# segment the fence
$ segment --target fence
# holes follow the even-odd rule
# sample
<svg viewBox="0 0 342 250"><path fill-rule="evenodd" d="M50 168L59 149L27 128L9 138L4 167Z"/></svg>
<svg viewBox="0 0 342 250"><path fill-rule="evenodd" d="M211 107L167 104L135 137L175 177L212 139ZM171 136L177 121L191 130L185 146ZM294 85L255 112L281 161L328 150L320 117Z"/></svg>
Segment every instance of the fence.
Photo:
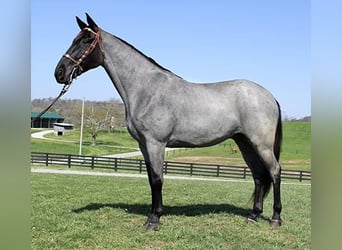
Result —
<svg viewBox="0 0 342 250"><path fill-rule="evenodd" d="M114 170L116 172L120 171L127 172L137 172L142 173L146 172L145 163L143 160L135 159L117 158L93 156L84 156L65 154L31 152L31 164L58 165L64 165L69 167L67 168L76 167L106 169ZM213 164L187 163L182 162L164 161L164 174L199 176L213 177L234 178L245 179L252 176L249 167L232 166ZM300 181L307 180L311 180L311 171L291 170L282 169L282 179L296 179Z"/></svg>

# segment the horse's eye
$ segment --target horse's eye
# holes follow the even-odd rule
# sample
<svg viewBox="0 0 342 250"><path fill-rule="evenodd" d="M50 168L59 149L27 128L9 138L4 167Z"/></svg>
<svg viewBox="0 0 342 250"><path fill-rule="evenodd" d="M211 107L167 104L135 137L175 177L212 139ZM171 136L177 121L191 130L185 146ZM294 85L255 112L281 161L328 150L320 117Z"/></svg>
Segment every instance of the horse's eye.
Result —
<svg viewBox="0 0 342 250"><path fill-rule="evenodd" d="M88 44L92 42L94 39L94 38L89 36L89 37L84 38L82 41L84 44Z"/></svg>

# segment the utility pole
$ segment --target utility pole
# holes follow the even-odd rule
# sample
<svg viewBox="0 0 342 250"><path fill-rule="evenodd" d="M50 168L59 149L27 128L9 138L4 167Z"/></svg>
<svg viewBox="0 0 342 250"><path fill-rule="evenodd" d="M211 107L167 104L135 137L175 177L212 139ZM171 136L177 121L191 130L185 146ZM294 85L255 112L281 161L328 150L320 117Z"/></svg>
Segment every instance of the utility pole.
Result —
<svg viewBox="0 0 342 250"><path fill-rule="evenodd" d="M83 96L82 104L81 119L80 137L79 152L80 157L82 153L82 145L83 133L83 129L84 113L84 98Z"/></svg>

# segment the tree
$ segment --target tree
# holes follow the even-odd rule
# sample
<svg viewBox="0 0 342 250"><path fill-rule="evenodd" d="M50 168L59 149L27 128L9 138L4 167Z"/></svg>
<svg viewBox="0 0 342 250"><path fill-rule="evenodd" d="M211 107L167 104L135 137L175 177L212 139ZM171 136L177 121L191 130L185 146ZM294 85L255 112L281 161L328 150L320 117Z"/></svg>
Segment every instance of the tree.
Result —
<svg viewBox="0 0 342 250"><path fill-rule="evenodd" d="M85 119L86 121L85 126L88 130L91 136L92 140L92 145L95 146L96 144L96 140L98 133L99 130L104 129L107 127L110 120L110 110L102 107L103 108L95 108L94 105L91 105L90 108L85 109L85 115L84 113Z"/></svg>

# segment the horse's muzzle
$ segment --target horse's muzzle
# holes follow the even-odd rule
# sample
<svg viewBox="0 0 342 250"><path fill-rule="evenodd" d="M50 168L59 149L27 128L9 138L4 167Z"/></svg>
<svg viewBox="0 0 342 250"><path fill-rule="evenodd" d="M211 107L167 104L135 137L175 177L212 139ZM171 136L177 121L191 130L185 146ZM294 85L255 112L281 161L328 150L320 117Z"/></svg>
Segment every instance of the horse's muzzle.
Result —
<svg viewBox="0 0 342 250"><path fill-rule="evenodd" d="M65 64L61 64L57 66L55 70L55 78L57 82L63 84L68 83L68 80L66 76L66 69L64 65Z"/></svg>
<svg viewBox="0 0 342 250"><path fill-rule="evenodd" d="M55 78L58 83L65 84L71 84L74 79L82 73L80 67L76 66L73 67L71 71L67 70L63 63L62 65L58 66L55 71Z"/></svg>

